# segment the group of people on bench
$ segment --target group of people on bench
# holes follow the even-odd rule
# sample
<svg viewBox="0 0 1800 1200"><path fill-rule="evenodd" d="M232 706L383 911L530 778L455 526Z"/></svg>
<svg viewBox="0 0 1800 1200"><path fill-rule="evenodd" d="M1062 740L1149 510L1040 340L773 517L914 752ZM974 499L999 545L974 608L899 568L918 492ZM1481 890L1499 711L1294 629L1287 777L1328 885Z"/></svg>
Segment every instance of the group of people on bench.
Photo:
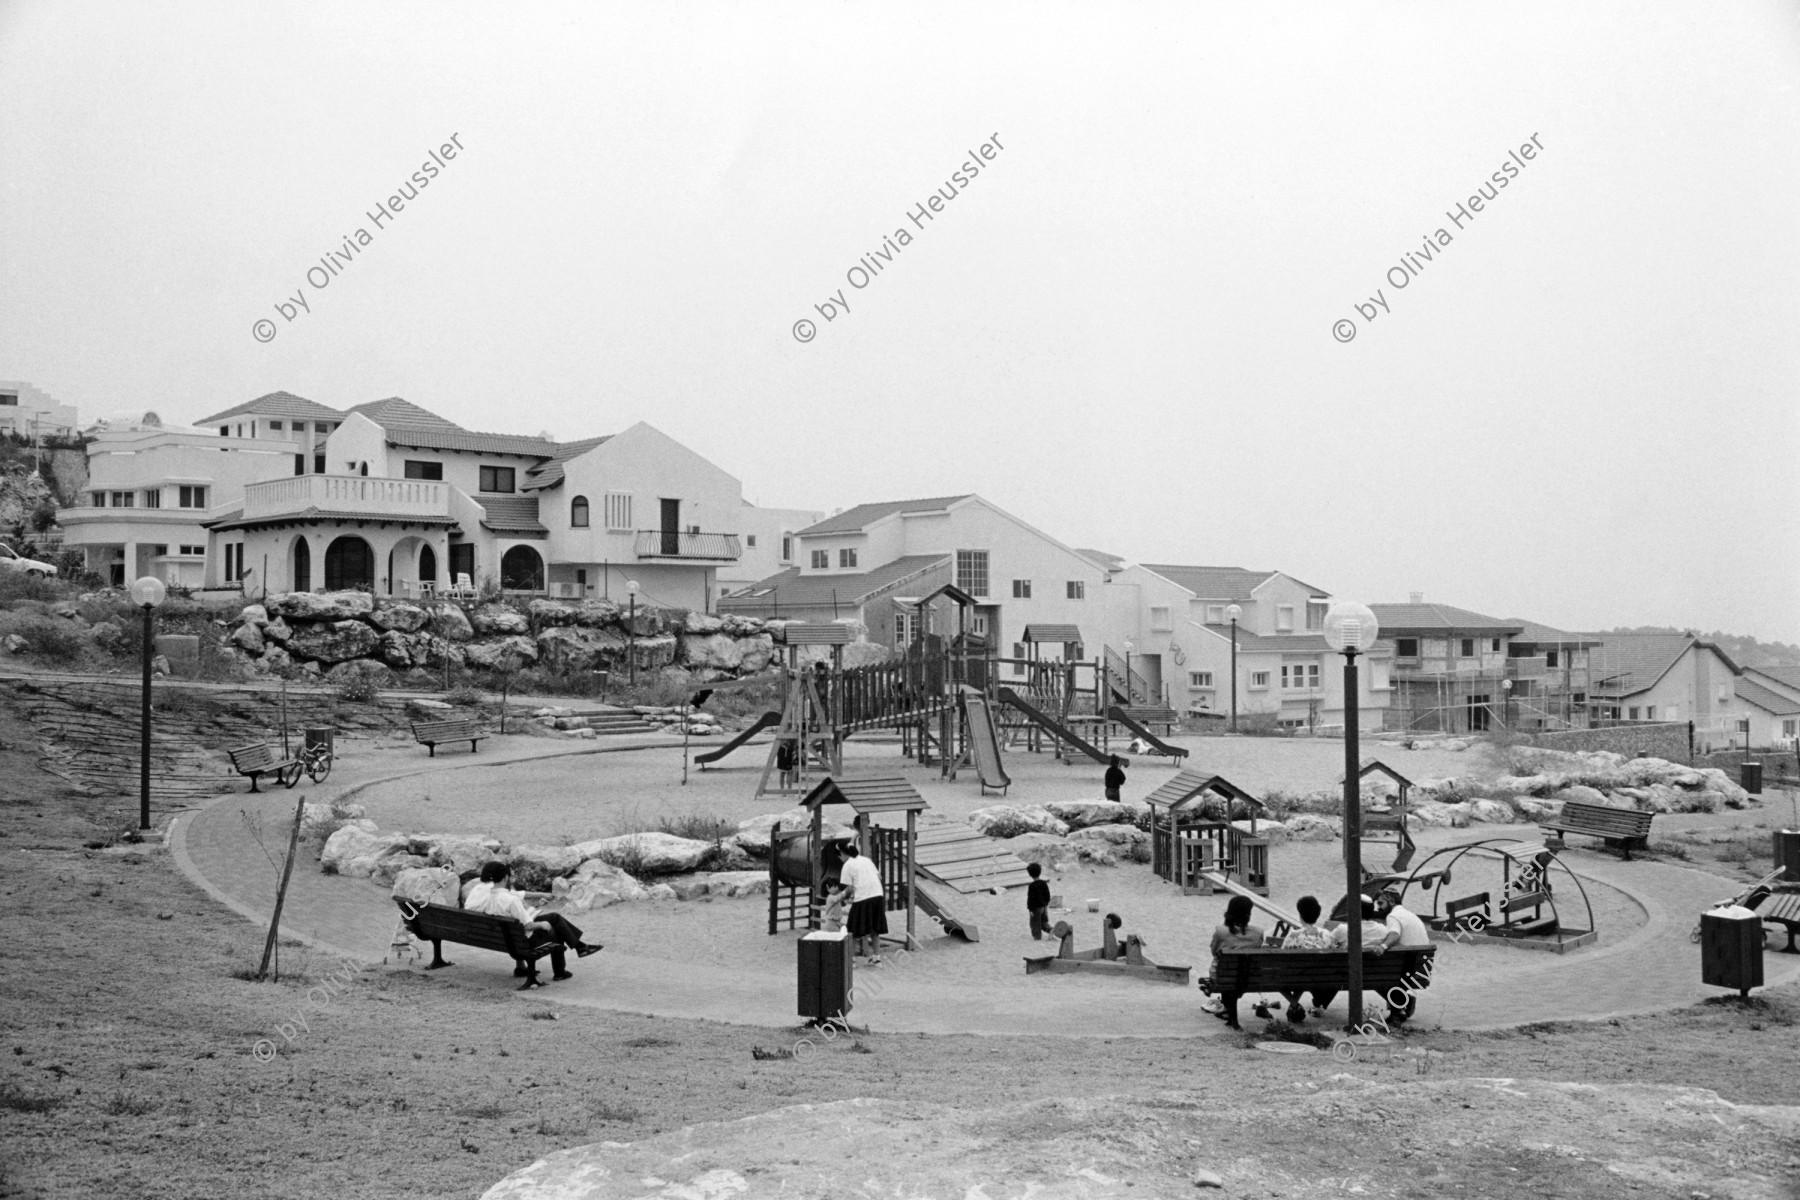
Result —
<svg viewBox="0 0 1800 1200"><path fill-rule="evenodd" d="M1428 928L1419 916L1398 903L1393 895L1384 892L1374 900L1361 896L1361 943L1364 954L1384 955L1389 949L1417 949L1431 946ZM1213 931L1210 950L1214 958L1213 979L1219 978L1218 955L1223 951L1276 946L1260 927L1251 923L1253 908L1250 898L1239 895L1228 901L1223 923ZM1303 924L1288 931L1277 948L1312 951L1348 948L1349 923L1330 928L1318 924L1323 910L1317 898L1307 894L1296 902L1295 909ZM1389 1005L1388 1023L1398 1023L1414 1015L1416 996L1408 993L1402 1006ZM1204 1005L1205 1009L1237 1029L1235 1014L1214 995ZM1311 1016L1321 1017L1337 994L1335 990L1312 992Z"/></svg>
<svg viewBox="0 0 1800 1200"><path fill-rule="evenodd" d="M573 949L582 958L602 950L602 945L586 943L582 931L560 913L544 912L527 906L518 892L512 890L509 882L510 865L500 861L489 861L480 870L478 880L466 885L461 906L464 910L519 920L527 928L533 948L548 945L555 982L574 977L566 968L566 952ZM515 967L515 977L527 977L532 973L527 964L521 963Z"/></svg>

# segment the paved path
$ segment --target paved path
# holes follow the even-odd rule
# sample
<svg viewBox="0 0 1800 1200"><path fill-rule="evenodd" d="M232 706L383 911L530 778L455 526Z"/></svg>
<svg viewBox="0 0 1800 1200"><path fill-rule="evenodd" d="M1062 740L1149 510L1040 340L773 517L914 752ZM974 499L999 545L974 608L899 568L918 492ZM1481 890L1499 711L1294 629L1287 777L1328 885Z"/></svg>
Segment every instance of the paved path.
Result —
<svg viewBox="0 0 1800 1200"><path fill-rule="evenodd" d="M1738 889L1738 884L1690 867L1638 859L1626 863L1605 853L1576 848L1562 857L1589 887L1615 887L1643 909L1643 923L1602 935L1601 943L1562 956L1498 946L1445 945L1437 981L1421 998L1417 1025L1471 1030L1665 1010L1724 993L1699 983L1698 949L1687 938L1698 913ZM986 940L977 946L931 935L915 954L892 954L882 967L858 970L857 1022L884 1031L1092 1036L1225 1036L1224 1026L1198 1015L1194 989L1080 975L1024 975L1018 953L1035 948L1009 920L997 928L982 914ZM624 1011L775 1027L795 1025L792 933L768 939L759 928L764 897L737 900L619 906L576 917L608 944L604 955L581 965L575 979L536 993L547 999ZM391 754L346 762L321 789L226 795L178 823L171 841L178 864L222 903L259 925L268 921L277 875L242 812L272 831L285 830L300 795L321 800L395 778L670 746L669 739L647 736L576 747L529 738L497 738L480 754L411 762ZM283 930L366 961L384 955L398 918L385 890L367 882L324 875L304 858L293 872ZM442 976L446 984L507 992L515 983L498 957L464 948L465 967ZM1421 860L1439 846L1505 834L1504 827L1421 831ZM1800 977L1800 957L1770 952L1764 958L1768 986ZM971 899L1011 911L1015 895ZM279 862L281 838L264 834L269 853ZM672 956L661 938L678 938L683 954ZM759 935L748 951L743 942L746 929Z"/></svg>

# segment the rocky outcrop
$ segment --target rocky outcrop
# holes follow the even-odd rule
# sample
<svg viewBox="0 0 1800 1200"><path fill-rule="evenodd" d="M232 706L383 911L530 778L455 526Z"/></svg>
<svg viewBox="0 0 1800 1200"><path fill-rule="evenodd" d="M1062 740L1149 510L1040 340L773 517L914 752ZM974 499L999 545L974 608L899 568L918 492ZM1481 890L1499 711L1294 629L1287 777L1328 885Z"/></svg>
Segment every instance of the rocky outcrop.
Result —
<svg viewBox="0 0 1800 1200"><path fill-rule="evenodd" d="M484 636L528 634L531 625L526 615L508 606L498 603L488 603L478 607L468 617L476 634Z"/></svg>
<svg viewBox="0 0 1800 1200"><path fill-rule="evenodd" d="M315 622L345 620L369 615L374 609L373 597L370 593L352 591L348 592L291 592L269 597L262 606L267 614L291 619Z"/></svg>
<svg viewBox="0 0 1800 1200"><path fill-rule="evenodd" d="M414 633L424 629L431 619L431 614L420 606L403 602L384 602L373 610L369 619L370 623L379 630L403 633Z"/></svg>
<svg viewBox="0 0 1800 1200"><path fill-rule="evenodd" d="M357 620L343 619L311 625L290 638L286 648L290 655L331 664L368 656L377 650L381 636L369 625Z"/></svg>
<svg viewBox="0 0 1800 1200"><path fill-rule="evenodd" d="M570 848L580 853L583 859L597 858L638 874L651 875L675 874L694 871L715 849L715 843L680 837L657 831L649 831L579 843Z"/></svg>
<svg viewBox="0 0 1800 1200"><path fill-rule="evenodd" d="M1049 833L1065 836L1069 831L1068 824L1054 816L1042 805L1026 805L1020 806L1001 804L978 809L969 814L968 822L988 837L1009 838L1028 833Z"/></svg>

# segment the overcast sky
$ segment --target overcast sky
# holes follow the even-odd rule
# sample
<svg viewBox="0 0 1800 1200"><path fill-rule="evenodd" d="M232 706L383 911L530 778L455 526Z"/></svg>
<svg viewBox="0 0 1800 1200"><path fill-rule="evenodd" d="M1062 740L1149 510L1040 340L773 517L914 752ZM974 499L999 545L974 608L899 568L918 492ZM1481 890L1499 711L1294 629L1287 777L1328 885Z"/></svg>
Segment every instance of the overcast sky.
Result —
<svg viewBox="0 0 1800 1200"><path fill-rule="evenodd" d="M1276 568L1365 602L1429 599L1571 628L1674 623L1800 642L1800 8L1794 3L1628 3L1611 4L405 5L4 4L0 17L0 376L34 381L89 417L150 407L175 424L280 388L338 407L398 394L472 428L576 438L647 420L740 477L752 502L831 509L874 500L975 491L1066 542L1145 560ZM402 211L376 224L369 214L453 135L463 148ZM846 273L900 228L913 235L860 290ZM997 136L997 156L958 191L952 173ZM956 195L918 229L906 215L940 187ZM1445 215L1485 184L1497 194L1458 225ZM349 258L317 288L306 275L335 249ZM840 291L851 307L828 322L816 307Z"/></svg>

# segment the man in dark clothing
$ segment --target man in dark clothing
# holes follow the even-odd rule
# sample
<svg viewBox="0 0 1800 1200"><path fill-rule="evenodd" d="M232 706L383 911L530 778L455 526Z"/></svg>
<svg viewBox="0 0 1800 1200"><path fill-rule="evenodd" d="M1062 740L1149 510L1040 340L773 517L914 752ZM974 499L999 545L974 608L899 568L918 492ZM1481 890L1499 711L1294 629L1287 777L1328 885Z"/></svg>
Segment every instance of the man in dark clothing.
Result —
<svg viewBox="0 0 1800 1200"><path fill-rule="evenodd" d="M1032 881L1028 886L1026 901L1028 910L1030 932L1035 940L1042 940L1043 934L1050 930L1048 914L1051 897L1048 883L1041 879L1042 869L1038 863L1030 863L1027 869Z"/></svg>
<svg viewBox="0 0 1800 1200"><path fill-rule="evenodd" d="M1112 756L1107 770L1104 776L1105 799L1112 801L1121 801L1121 790L1126 781L1126 775L1123 769L1123 760L1117 756Z"/></svg>

